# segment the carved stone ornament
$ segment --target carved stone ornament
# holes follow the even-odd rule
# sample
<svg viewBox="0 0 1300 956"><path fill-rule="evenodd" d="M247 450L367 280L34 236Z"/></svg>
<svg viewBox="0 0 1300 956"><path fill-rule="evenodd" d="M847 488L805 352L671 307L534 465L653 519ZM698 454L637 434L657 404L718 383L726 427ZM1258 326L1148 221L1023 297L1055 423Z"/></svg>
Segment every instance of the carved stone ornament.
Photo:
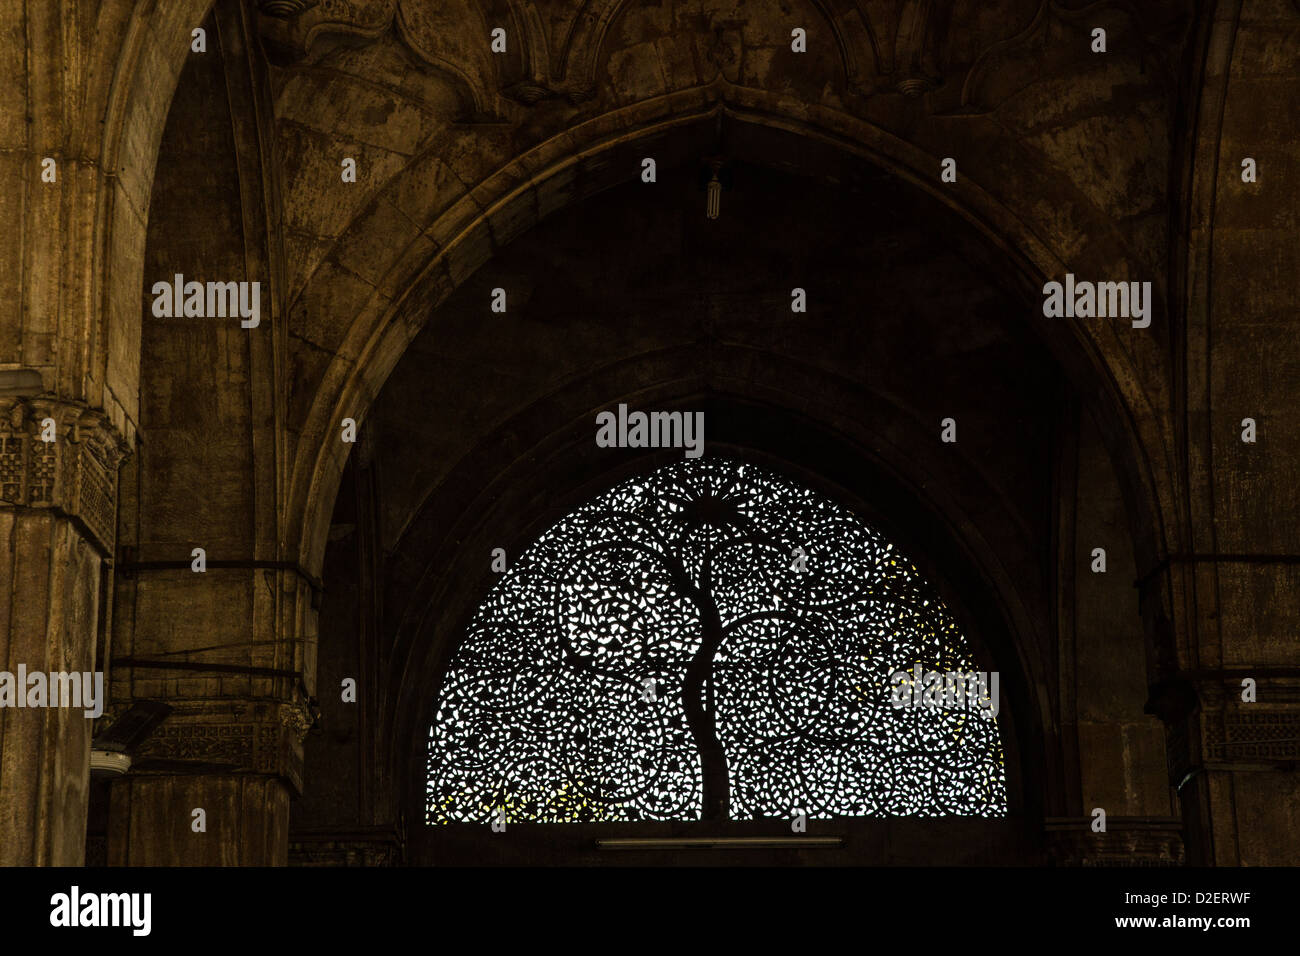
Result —
<svg viewBox="0 0 1300 956"><path fill-rule="evenodd" d="M1054 819L1046 822L1048 855L1052 865L1082 867L1104 866L1141 867L1169 867L1185 865L1185 851L1181 820L1174 818L1140 818L1110 817L1106 832L1094 832L1089 821Z"/></svg>
<svg viewBox="0 0 1300 956"><path fill-rule="evenodd" d="M175 772L177 762L210 768L220 764L226 772L266 774L284 777L301 793L303 765L303 737L311 722L310 712L299 702L238 701L234 702L202 702L180 706L143 744L136 755L136 765L132 772Z"/></svg>
<svg viewBox="0 0 1300 956"><path fill-rule="evenodd" d="M81 521L93 542L106 553L111 553L115 536L117 471L128 452L127 443L104 414L79 404L40 397L9 401L0 413L0 506L50 508Z"/></svg>

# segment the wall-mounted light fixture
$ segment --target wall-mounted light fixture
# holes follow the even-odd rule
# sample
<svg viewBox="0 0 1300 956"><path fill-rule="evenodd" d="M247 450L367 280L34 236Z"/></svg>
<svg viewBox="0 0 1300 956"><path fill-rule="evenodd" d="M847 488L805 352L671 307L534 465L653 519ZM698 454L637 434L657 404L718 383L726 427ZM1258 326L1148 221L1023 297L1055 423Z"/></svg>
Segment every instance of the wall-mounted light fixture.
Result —
<svg viewBox="0 0 1300 956"><path fill-rule="evenodd" d="M95 749L91 749L90 770L92 777L113 777L125 774L130 768L132 761L130 756L124 752Z"/></svg>

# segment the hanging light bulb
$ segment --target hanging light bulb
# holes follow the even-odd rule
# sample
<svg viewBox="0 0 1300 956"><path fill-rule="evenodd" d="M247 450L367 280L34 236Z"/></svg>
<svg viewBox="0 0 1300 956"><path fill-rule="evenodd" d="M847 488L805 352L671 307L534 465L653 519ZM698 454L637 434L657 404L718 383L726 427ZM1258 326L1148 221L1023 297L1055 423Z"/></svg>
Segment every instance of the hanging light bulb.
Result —
<svg viewBox="0 0 1300 956"><path fill-rule="evenodd" d="M703 158L699 171L698 184L706 189L706 215L709 220L719 219L722 191L732 187L732 174L725 157L721 155L711 155Z"/></svg>

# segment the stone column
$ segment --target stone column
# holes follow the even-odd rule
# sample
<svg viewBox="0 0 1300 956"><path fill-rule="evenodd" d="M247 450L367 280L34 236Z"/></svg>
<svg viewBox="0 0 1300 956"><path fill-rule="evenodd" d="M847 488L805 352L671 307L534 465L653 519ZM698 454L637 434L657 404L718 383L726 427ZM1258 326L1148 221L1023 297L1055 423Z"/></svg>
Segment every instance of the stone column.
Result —
<svg viewBox="0 0 1300 956"><path fill-rule="evenodd" d="M1153 672L1152 707L1169 725L1170 781L1178 790L1187 831L1189 862L1199 865L1300 865L1300 641L1300 500L1294 492L1300 453L1300 342L1295 333L1295 304L1300 298L1300 195L1297 191L1294 125L1281 122L1282 104L1300 103L1300 67L1294 53L1297 18L1294 6L1254 0L1225 0L1205 8L1199 41L1206 52L1198 96L1188 98L1186 196L1174 262L1183 289L1185 349L1181 349L1186 480L1187 534L1142 581L1165 649ZM1254 700L1242 699L1247 679L1254 681Z"/></svg>
<svg viewBox="0 0 1300 956"><path fill-rule="evenodd" d="M296 562L297 550L287 543L282 487L292 445L281 422L289 395L278 257L273 114L269 85L248 26L251 6L224 2L190 25L206 29L207 53L185 57L160 145L149 199L142 287L182 274L197 281L260 282L261 323L247 329L233 316L157 317L147 303L140 313L140 456L122 476L111 695L115 709L152 701L169 706L168 717L133 751L130 771L111 783L106 841L108 865L281 865L287 862L289 797L302 786L302 737L312 722L316 578ZM195 549L202 549L203 567L193 566ZM195 230L196 214L210 227Z"/></svg>
<svg viewBox="0 0 1300 956"><path fill-rule="evenodd" d="M1300 759L1300 669L1262 666L1213 671L1186 671L1166 681L1153 703L1167 720L1169 729L1169 780L1178 790L1187 832L1189 862L1198 865L1238 866L1263 865L1295 865L1298 858L1294 834L1300 825L1300 787L1295 769ZM1243 700L1246 679L1254 681L1254 701Z"/></svg>
<svg viewBox="0 0 1300 956"><path fill-rule="evenodd" d="M141 700L165 702L173 710L134 751L129 772L111 782L106 852L108 865L287 865L290 796L303 792L303 738L315 720L313 693L315 612L311 610L311 588L298 571L273 561L225 560L217 556L202 574L193 572L189 560L124 563L118 567L119 626L114 641L110 718ZM313 635L299 642L276 635Z"/></svg>
<svg viewBox="0 0 1300 956"><path fill-rule="evenodd" d="M0 669L16 676L21 665L29 672L92 672L105 669L102 654L107 603L103 596L104 562L112 553L118 468L127 446L103 414L76 403L41 397L0 399L0 538L6 545L0 555ZM82 865L83 859L93 721L81 706L25 707L0 707L0 865Z"/></svg>
<svg viewBox="0 0 1300 956"><path fill-rule="evenodd" d="M288 703L241 700L178 702L178 707L140 750L130 773L112 782L107 850L108 865L287 866L290 796L302 792L302 738L313 718L304 706Z"/></svg>
<svg viewBox="0 0 1300 956"><path fill-rule="evenodd" d="M111 782L106 852L108 865L287 865L290 796L302 793L305 734L314 722L315 620L311 585L299 570L273 560L227 559L214 550L205 571L196 574L189 560L159 560L119 564L117 596L119 619L114 639L110 718L141 700L165 702L173 710L134 751L129 772Z"/></svg>

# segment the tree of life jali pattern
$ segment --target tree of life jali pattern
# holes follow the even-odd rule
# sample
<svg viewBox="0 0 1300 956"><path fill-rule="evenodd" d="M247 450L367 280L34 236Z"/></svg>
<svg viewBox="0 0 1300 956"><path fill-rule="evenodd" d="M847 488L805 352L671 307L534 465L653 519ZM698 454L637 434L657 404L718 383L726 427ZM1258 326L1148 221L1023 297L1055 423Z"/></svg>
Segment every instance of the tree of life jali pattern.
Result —
<svg viewBox="0 0 1300 956"><path fill-rule="evenodd" d="M1007 813L1004 757L996 720L972 709L895 708L889 677L899 671L971 672L975 668L964 637L934 590L892 544L845 508L773 472L729 459L697 457L620 484L556 524L514 562L477 612L443 679L429 736L428 823L644 821L867 816L1002 816Z"/></svg>

